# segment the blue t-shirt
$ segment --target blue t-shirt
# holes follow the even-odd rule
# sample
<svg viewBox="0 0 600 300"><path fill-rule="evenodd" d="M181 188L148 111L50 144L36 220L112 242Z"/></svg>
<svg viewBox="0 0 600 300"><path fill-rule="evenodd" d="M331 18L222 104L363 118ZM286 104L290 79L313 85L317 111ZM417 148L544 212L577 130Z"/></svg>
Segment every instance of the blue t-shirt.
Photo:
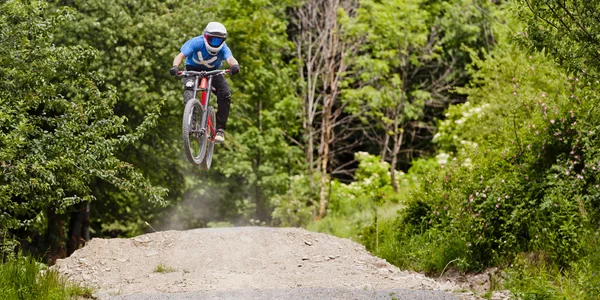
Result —
<svg viewBox="0 0 600 300"><path fill-rule="evenodd" d="M189 40L182 46L180 50L186 58L186 65L194 66L206 71L215 70L222 67L222 61L227 59L233 55L225 42L218 53L215 55L211 55L206 48L204 41L204 36L198 36Z"/></svg>

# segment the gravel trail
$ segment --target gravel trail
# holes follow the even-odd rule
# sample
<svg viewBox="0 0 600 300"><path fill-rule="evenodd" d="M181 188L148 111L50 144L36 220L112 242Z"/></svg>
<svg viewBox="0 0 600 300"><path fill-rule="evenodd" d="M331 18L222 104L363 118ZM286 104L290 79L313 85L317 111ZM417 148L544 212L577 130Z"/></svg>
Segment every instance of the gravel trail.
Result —
<svg viewBox="0 0 600 300"><path fill-rule="evenodd" d="M294 228L237 227L155 232L128 239L93 239L83 248L78 250L68 258L60 260L52 267L73 280L96 288L95 296L101 299L341 299L477 299L474 295L448 280L439 282L418 273L401 270L383 260L372 255L361 245L350 240Z"/></svg>

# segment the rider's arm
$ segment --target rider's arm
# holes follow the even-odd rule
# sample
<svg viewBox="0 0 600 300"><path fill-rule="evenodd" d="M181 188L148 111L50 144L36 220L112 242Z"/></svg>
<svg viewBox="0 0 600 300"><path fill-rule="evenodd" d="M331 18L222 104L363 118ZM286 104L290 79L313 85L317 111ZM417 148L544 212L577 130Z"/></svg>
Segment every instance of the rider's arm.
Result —
<svg viewBox="0 0 600 300"><path fill-rule="evenodd" d="M180 52L174 59L173 64L173 66L179 66L185 57L185 55L184 54Z"/></svg>
<svg viewBox="0 0 600 300"><path fill-rule="evenodd" d="M230 57L226 59L226 60L230 67L234 65L238 65L238 61L232 56L230 56Z"/></svg>

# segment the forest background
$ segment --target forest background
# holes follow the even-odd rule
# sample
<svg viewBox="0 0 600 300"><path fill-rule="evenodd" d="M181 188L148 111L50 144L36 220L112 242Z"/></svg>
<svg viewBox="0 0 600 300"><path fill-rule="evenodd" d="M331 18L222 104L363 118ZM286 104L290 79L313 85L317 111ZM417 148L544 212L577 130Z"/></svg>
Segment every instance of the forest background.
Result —
<svg viewBox="0 0 600 300"><path fill-rule="evenodd" d="M18 249L32 255L43 255L48 263L72 253L92 237L130 237L154 230L223 226L299 226L353 239L399 267L440 275L446 268L475 273L494 266L503 269L496 288L507 288L524 299L597 299L600 295L598 236L600 204L599 85L600 3L570 0L311 0L301 1L239 0L210 1L138 0L35 1L13 0L0 3L0 225L4 260ZM216 148L213 167L208 173L191 166L183 156L181 139L182 83L167 73L182 43L201 33L209 21L221 21L228 29L228 44L241 66L241 74L229 78L233 93L226 143Z"/></svg>

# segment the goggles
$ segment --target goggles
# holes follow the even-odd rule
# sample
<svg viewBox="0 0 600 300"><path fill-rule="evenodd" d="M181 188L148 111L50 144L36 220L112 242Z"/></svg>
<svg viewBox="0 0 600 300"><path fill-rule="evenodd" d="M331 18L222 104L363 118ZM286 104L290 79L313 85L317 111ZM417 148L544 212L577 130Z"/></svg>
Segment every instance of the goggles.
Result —
<svg viewBox="0 0 600 300"><path fill-rule="evenodd" d="M214 47L218 47L222 45L225 40L225 38L221 37L205 35L205 38L210 46Z"/></svg>

